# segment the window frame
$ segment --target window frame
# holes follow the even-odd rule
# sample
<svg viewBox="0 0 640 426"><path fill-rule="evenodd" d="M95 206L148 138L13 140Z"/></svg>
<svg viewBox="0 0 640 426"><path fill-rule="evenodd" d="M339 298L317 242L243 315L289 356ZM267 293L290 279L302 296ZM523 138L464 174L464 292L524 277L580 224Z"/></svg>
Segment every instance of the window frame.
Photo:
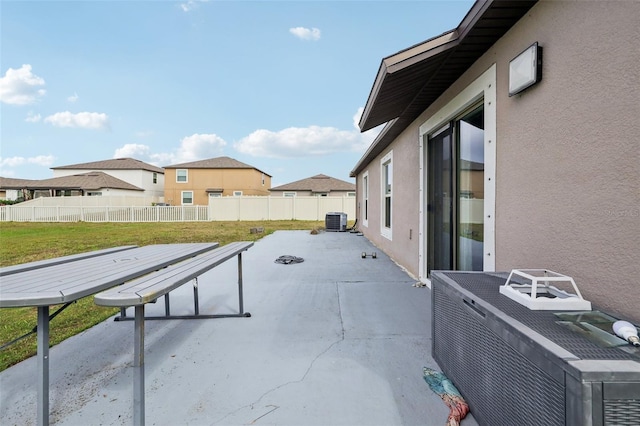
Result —
<svg viewBox="0 0 640 426"><path fill-rule="evenodd" d="M190 190L188 191L181 191L181 205L193 205L194 203L194 191L190 191ZM189 203L185 203L185 194L189 194L187 193L191 194L190 199L191 197L191 202Z"/></svg>
<svg viewBox="0 0 640 426"><path fill-rule="evenodd" d="M393 149L380 159L380 195L381 199L380 210L380 232L382 236L392 241L393 217L393 162Z"/></svg>
<svg viewBox="0 0 640 426"><path fill-rule="evenodd" d="M362 218L363 226L368 227L369 199L369 171L367 170L363 173L362 180L362 193L363 191L362 200L363 205Z"/></svg>
<svg viewBox="0 0 640 426"><path fill-rule="evenodd" d="M176 169L176 183L188 183L188 169ZM181 178L182 176L181 172L184 172L184 180L180 180L180 176Z"/></svg>

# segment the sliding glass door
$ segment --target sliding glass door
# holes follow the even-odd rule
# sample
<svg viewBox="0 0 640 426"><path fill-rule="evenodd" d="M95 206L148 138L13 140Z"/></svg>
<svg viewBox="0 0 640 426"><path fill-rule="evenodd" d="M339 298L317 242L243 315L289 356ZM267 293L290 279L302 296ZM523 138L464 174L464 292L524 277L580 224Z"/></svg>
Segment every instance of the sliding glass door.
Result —
<svg viewBox="0 0 640 426"><path fill-rule="evenodd" d="M453 251L452 241L453 223L452 211L453 203L453 182L451 153L452 149L452 125L447 125L429 139L428 148L429 165L428 170L428 237L428 273L432 270L452 270Z"/></svg>
<svg viewBox="0 0 640 426"><path fill-rule="evenodd" d="M428 167L427 184L428 239L427 244L427 271L438 270L483 270L484 208L484 108L480 105L470 110L430 135L427 144L427 163Z"/></svg>

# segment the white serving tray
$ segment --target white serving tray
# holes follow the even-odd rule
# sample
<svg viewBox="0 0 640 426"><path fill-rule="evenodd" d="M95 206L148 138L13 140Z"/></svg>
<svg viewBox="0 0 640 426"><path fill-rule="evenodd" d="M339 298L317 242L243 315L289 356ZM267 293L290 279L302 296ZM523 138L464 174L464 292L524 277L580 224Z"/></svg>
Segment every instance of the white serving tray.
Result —
<svg viewBox="0 0 640 426"><path fill-rule="evenodd" d="M514 269L511 272L505 284L499 288L500 293L525 306L531 310L591 310L591 303L583 298L574 281L571 277L559 273L544 269ZM549 284L559 282L570 283L576 293L573 294ZM510 282L515 275L529 280L532 284L521 284Z"/></svg>

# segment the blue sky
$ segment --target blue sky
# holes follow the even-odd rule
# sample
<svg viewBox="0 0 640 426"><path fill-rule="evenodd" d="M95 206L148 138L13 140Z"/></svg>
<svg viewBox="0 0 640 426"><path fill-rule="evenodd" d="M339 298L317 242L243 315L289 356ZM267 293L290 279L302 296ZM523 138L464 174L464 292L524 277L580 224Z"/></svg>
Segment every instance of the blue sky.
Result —
<svg viewBox="0 0 640 426"><path fill-rule="evenodd" d="M113 1L0 1L0 176L27 179L52 178L52 167L124 157L135 158L161 167L226 155L251 165L271 175L273 187L321 173L352 182L348 175L380 129L362 133L356 126L383 58L456 27L474 2L468 1Z"/></svg>

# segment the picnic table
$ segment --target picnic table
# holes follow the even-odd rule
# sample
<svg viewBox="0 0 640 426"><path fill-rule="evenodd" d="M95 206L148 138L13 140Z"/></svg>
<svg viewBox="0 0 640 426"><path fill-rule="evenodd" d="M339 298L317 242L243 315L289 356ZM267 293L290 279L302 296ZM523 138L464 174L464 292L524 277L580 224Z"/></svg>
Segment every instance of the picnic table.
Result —
<svg viewBox="0 0 640 426"><path fill-rule="evenodd" d="M139 247L129 246L92 252L44 261L34 262L0 269L0 308L25 307L37 307L37 353L38 375L37 425L49 425L49 320L62 310L78 299L97 293L175 264L217 248L219 243L188 243L186 244L162 244ZM50 315L50 306L62 305L56 312Z"/></svg>
<svg viewBox="0 0 640 426"><path fill-rule="evenodd" d="M145 319L194 319L240 317L251 317L250 313L244 311L243 300L242 253L253 246L253 242L242 241L230 243L222 247L206 252L130 281L120 286L99 293L93 298L96 304L106 306L121 307L121 315L116 320L130 319L124 316L126 307L134 307L135 313L134 319L133 378L133 415L134 425L141 426L145 425L145 381L144 358L144 328ZM237 256L238 276L238 300L239 304L237 313L202 314L199 311L198 296L198 277L205 272ZM169 292L188 282L193 282L194 300L194 315L174 315L170 314ZM145 316L145 305L165 296L165 316Z"/></svg>

